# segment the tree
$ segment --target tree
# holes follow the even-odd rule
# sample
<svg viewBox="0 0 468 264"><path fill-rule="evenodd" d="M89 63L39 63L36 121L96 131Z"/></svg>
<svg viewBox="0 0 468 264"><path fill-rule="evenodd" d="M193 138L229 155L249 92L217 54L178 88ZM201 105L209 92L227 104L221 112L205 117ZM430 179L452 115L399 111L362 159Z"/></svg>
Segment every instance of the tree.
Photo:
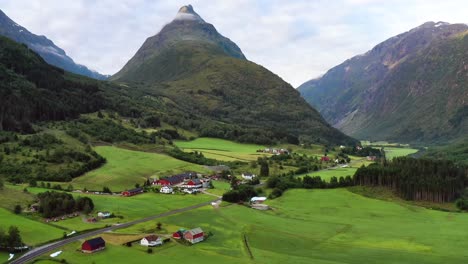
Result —
<svg viewBox="0 0 468 264"><path fill-rule="evenodd" d="M112 193L109 187L105 186L103 187L103 191L101 192L106 193L112 194L110 193Z"/></svg>
<svg viewBox="0 0 468 264"><path fill-rule="evenodd" d="M157 225L157 229L160 230L161 230L162 226L162 223L158 222Z"/></svg>
<svg viewBox="0 0 468 264"><path fill-rule="evenodd" d="M14 209L14 213L16 214L20 214L22 211L21 204L20 206L19 204L15 206Z"/></svg>
<svg viewBox="0 0 468 264"><path fill-rule="evenodd" d="M260 169L260 176L263 177L268 177L269 175L269 165L267 161L262 161Z"/></svg>
<svg viewBox="0 0 468 264"><path fill-rule="evenodd" d="M139 182L138 184L137 182L135 185L135 188L139 188L140 186Z"/></svg>
<svg viewBox="0 0 468 264"><path fill-rule="evenodd" d="M4 182L2 178L0 178L0 190L3 190L4 186Z"/></svg>
<svg viewBox="0 0 468 264"><path fill-rule="evenodd" d="M5 233L5 229L4 231L0 226L0 248L6 247L7 239L7 234Z"/></svg>
<svg viewBox="0 0 468 264"><path fill-rule="evenodd" d="M15 226L10 226L9 231L8 229L7 246L11 248L18 247L24 246L21 238L19 229Z"/></svg>

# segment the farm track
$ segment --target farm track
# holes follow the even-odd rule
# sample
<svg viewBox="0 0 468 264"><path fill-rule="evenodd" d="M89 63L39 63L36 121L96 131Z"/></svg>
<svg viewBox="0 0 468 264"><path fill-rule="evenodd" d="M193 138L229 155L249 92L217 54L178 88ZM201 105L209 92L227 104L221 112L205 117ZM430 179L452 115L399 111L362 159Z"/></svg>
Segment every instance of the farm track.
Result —
<svg viewBox="0 0 468 264"><path fill-rule="evenodd" d="M18 264L25 263L34 259L35 258L40 256L45 253L59 248L66 245L88 237L95 236L103 233L112 231L118 229L125 228L137 224L172 215L197 209L204 206L211 205L211 203L219 201L219 197L218 199L183 208L173 210L163 213L144 218L129 222L121 224L111 226L81 234L70 238L65 239L38 247L31 250L26 253L18 258L10 262L10 264Z"/></svg>

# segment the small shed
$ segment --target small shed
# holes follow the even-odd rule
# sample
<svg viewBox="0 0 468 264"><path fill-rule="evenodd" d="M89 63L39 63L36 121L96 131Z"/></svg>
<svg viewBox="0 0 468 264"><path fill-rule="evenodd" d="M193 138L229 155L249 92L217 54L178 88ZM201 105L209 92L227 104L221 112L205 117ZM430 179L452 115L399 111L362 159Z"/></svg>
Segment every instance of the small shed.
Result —
<svg viewBox="0 0 468 264"><path fill-rule="evenodd" d="M102 237L97 237L92 239L84 241L81 248L83 253L92 253L105 249L105 242Z"/></svg>
<svg viewBox="0 0 468 264"><path fill-rule="evenodd" d="M204 233L202 229L198 227L198 228L191 229L184 233L184 239L192 243L193 244L198 243L204 240Z"/></svg>
<svg viewBox="0 0 468 264"><path fill-rule="evenodd" d="M185 230L180 230L178 231L174 233L173 233L172 237L175 239L180 239L184 237L184 234Z"/></svg>
<svg viewBox="0 0 468 264"><path fill-rule="evenodd" d="M162 241L161 237L154 235L150 235L141 239L140 244L143 246L152 247L160 245L164 244L163 243L163 239Z"/></svg>
<svg viewBox="0 0 468 264"><path fill-rule="evenodd" d="M122 192L122 196L129 197L129 196L133 196L138 194L143 193L143 188L134 188L136 189L132 189L127 191Z"/></svg>

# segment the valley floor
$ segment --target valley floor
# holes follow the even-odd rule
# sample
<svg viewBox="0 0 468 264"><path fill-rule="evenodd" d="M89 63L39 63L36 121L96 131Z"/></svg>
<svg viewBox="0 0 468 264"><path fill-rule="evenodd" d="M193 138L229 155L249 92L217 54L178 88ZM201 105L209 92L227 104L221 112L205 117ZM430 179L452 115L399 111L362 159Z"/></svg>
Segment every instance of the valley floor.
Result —
<svg viewBox="0 0 468 264"><path fill-rule="evenodd" d="M468 259L466 249L468 245L468 215L459 213L450 213L426 209L421 207L395 203L367 198L353 193L345 189L331 190L290 190L280 198L267 202L274 209L270 211L258 211L239 205L231 205L215 209L210 206L157 220L166 228L164 232L169 234L181 227L190 228L199 226L213 235L205 241L193 246L185 246L172 241L160 248L155 248L153 254L148 254L144 248L136 244L131 248L110 243L107 249L99 253L88 255L76 251L81 243L75 243L62 248L64 252L59 258L63 258L72 263L127 263L133 259L150 262L164 260L164 263L180 263L190 258L190 263L355 263L465 263ZM150 222L118 231L119 235L140 233L156 223Z"/></svg>

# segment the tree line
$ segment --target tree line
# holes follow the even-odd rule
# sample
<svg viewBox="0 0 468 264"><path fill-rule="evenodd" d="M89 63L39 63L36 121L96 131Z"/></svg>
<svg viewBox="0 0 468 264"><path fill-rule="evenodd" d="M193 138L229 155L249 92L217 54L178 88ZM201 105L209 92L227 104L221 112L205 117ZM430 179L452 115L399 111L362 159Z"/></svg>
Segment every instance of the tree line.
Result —
<svg viewBox="0 0 468 264"><path fill-rule="evenodd" d="M55 217L60 216L78 211L86 213L90 213L94 208L94 204L91 198L87 197L79 197L75 200L72 195L64 192L46 191L48 192L41 193L37 195L39 202L39 212L46 218Z"/></svg>
<svg viewBox="0 0 468 264"><path fill-rule="evenodd" d="M15 250L16 249L24 246L18 227L14 226L10 226L7 232L0 227L0 249L5 249L14 252Z"/></svg>
<svg viewBox="0 0 468 264"><path fill-rule="evenodd" d="M423 159L418 159L407 157L399 157L383 164L374 164L364 167L359 168L352 179L356 185L375 186L383 186L388 187L394 190L403 198L409 200L423 200L435 202L450 202L456 199L460 195L467 185L467 175L468 171L466 167L456 165L452 161Z"/></svg>

